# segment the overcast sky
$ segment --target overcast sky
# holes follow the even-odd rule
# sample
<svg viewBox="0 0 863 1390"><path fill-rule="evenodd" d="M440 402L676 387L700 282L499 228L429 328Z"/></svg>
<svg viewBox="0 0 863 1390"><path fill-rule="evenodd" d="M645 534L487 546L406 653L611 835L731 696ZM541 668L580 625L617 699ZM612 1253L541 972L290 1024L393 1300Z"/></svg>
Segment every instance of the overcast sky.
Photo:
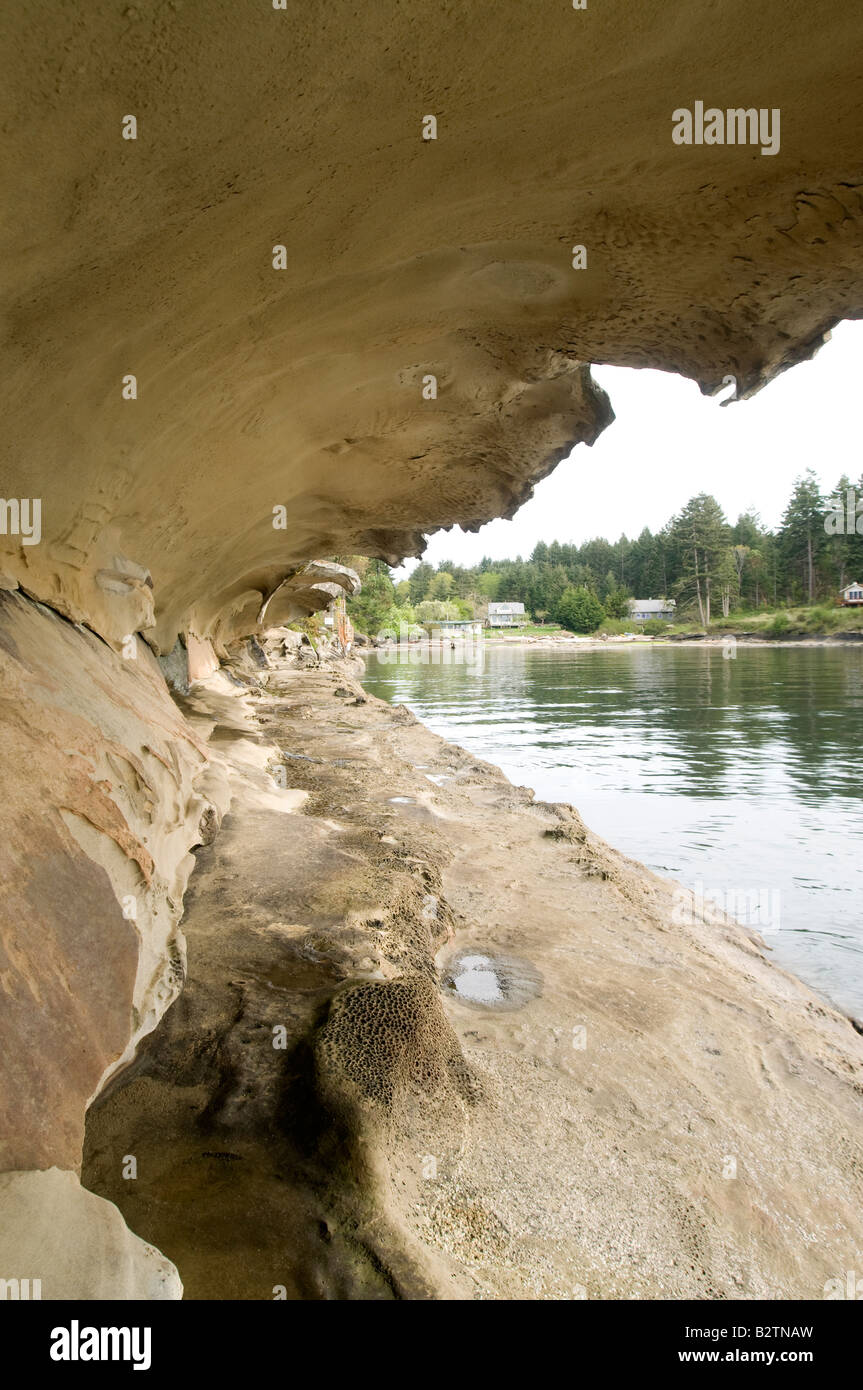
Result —
<svg viewBox="0 0 863 1390"><path fill-rule="evenodd" d="M486 555L496 558L528 557L538 540L580 543L594 537L637 536L645 525L655 532L697 492L713 493L732 522L748 507L755 507L766 526L778 525L795 477L811 466L824 486L832 486L844 470L854 480L863 472L860 408L863 403L863 323L842 322L816 357L787 371L754 398L724 408L683 377L656 371L609 367L594 367L594 377L608 393L617 418L592 448L580 444L535 490L535 494L510 521L495 520L471 536L457 528L433 534L423 558L436 566L444 558L469 567ZM395 575L401 579L419 562L410 559Z"/></svg>

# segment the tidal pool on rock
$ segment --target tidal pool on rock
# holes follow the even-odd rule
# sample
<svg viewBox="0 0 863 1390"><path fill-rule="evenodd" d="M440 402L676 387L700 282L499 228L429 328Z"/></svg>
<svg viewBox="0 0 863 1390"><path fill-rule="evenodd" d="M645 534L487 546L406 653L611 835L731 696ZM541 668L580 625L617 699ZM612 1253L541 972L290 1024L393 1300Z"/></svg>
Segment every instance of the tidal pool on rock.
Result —
<svg viewBox="0 0 863 1390"><path fill-rule="evenodd" d="M466 956L461 959L452 978L454 991L461 997L476 1003L488 1003L501 1001L504 997L499 978L491 959L485 956Z"/></svg>
<svg viewBox="0 0 863 1390"><path fill-rule="evenodd" d="M517 1009L541 992L541 975L529 962L513 957L483 952L469 948L458 952L450 958L444 969L443 986L447 993L470 1005L500 1009Z"/></svg>

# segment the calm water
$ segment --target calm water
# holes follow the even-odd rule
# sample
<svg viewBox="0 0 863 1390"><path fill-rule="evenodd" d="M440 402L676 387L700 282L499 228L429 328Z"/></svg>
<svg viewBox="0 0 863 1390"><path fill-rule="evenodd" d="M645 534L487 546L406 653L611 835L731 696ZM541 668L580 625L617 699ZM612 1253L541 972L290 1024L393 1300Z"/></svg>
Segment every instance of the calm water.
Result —
<svg viewBox="0 0 863 1390"><path fill-rule="evenodd" d="M434 731L500 767L513 782L533 787L539 797L574 804L592 830L632 857L706 895L751 894L737 915L758 927L757 900L762 931L776 960L850 1013L863 1014L863 650L837 648L738 648L736 659L724 659L721 649L636 647L561 653L499 648L487 651L483 667L397 664L370 657L365 684L373 694L408 706Z"/></svg>

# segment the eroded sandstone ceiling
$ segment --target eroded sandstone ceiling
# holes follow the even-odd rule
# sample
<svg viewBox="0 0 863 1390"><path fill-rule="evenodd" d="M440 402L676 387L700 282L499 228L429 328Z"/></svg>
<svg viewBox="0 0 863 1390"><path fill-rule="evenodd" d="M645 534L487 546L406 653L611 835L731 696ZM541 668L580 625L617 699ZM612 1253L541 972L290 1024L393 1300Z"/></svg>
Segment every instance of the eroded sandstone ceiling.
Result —
<svg viewBox="0 0 863 1390"><path fill-rule="evenodd" d="M684 0L591 0L584 11L563 0L322 2L277 9L267 0L89 0L81 8L27 0L0 18L6 79L1 94L6 190L2 237L3 498L41 499L40 543L3 535L2 574L114 642L139 629L164 653L180 631L223 639L254 626L264 602L306 559L346 551L396 558L420 551L422 533L457 521L472 527L514 509L576 441L591 442L612 417L585 364L603 362L676 369L713 391L731 373L746 395L813 348L836 318L862 312L861 10L840 0ZM694 102L781 111L781 149L674 144L671 113ZM425 115L437 117L437 139L422 139ZM586 247L587 269L573 269L573 245ZM137 117L137 139L121 137L125 116ZM122 398L126 375L137 377L137 399ZM423 398L426 377L437 378L437 398ZM284 246L285 269L274 269L273 247Z"/></svg>

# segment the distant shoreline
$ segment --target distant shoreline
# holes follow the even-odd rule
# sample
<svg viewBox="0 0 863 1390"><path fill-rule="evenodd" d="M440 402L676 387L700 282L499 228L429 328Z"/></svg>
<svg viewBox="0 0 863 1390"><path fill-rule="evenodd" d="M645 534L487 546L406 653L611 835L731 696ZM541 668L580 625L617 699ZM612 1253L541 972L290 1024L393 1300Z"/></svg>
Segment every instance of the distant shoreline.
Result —
<svg viewBox="0 0 863 1390"><path fill-rule="evenodd" d="M720 635L648 636L644 635L595 637L572 634L550 634L546 637L509 635L486 639L489 647L504 647L543 650L601 649L627 647L722 647L731 641L751 647L843 647L863 645L863 631L851 631L840 634L772 637L729 631ZM364 656L398 650L428 650L451 649L451 642L422 640L410 643L392 643L355 647L356 654ZM456 638L451 640L458 648L464 639Z"/></svg>

